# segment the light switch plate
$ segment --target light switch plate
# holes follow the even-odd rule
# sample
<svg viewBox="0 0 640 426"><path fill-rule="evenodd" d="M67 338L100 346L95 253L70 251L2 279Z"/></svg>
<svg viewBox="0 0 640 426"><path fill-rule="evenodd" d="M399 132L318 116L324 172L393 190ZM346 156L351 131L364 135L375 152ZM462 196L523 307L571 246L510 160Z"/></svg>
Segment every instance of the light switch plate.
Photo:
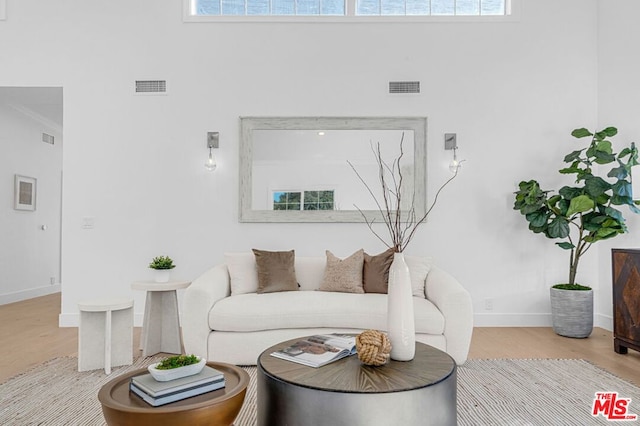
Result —
<svg viewBox="0 0 640 426"><path fill-rule="evenodd" d="M94 229L95 225L95 218L93 217L83 217L82 220L82 229Z"/></svg>

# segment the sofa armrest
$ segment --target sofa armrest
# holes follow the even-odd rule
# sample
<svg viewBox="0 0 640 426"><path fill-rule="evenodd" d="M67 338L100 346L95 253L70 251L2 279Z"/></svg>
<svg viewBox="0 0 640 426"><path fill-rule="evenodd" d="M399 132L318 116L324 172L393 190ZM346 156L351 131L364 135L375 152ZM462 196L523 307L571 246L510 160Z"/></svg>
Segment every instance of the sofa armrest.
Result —
<svg viewBox="0 0 640 426"><path fill-rule="evenodd" d="M230 280L227 266L223 264L211 268L191 283L184 293L182 319L182 330L185 353L206 357L208 361L208 340L211 330L209 326L209 313L214 304L221 299L230 296Z"/></svg>
<svg viewBox="0 0 640 426"><path fill-rule="evenodd" d="M433 267L426 277L426 298L435 304L442 313L445 319L445 327L444 334L447 346L446 350L448 354L452 356L458 365L463 364L467 358L470 346L473 329L473 308L470 294L453 276L439 268Z"/></svg>

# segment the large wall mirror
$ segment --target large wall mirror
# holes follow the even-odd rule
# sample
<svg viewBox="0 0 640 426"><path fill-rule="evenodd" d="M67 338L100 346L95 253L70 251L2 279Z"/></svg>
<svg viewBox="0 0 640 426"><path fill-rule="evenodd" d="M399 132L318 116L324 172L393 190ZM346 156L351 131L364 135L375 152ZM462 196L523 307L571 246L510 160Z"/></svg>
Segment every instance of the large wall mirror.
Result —
<svg viewBox="0 0 640 426"><path fill-rule="evenodd" d="M402 209L408 209L413 199L418 217L424 214L426 206L426 117L241 117L240 176L240 222L360 222L364 220L360 210L370 219L381 220L380 213L372 195L348 163L352 164L378 200L382 200L382 191L379 179L379 169L373 150L379 144L383 159L390 164L400 155L400 140L404 151L400 164L403 177L403 199L408 203Z"/></svg>

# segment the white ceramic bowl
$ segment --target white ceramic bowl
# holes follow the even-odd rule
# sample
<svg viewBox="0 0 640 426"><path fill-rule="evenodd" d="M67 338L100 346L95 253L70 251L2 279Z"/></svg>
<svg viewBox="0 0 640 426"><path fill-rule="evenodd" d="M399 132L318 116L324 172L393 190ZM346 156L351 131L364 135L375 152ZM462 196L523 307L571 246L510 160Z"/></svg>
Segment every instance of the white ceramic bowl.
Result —
<svg viewBox="0 0 640 426"><path fill-rule="evenodd" d="M199 356L199 362L195 364L166 370L160 370L155 367L160 363L151 364L148 368L149 373L153 376L155 380L160 381L168 381L200 373L206 364L206 360Z"/></svg>

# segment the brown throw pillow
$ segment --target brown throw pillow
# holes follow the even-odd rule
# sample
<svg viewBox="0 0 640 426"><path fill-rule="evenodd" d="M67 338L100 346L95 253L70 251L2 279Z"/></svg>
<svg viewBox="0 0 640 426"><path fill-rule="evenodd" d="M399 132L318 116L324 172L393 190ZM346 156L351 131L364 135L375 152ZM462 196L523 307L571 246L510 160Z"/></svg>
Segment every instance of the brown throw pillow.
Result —
<svg viewBox="0 0 640 426"><path fill-rule="evenodd" d="M258 286L257 293L265 293L298 290L298 284L296 279L294 266L295 256L295 250L279 252L275 252L252 249L255 257L258 275Z"/></svg>
<svg viewBox="0 0 640 426"><path fill-rule="evenodd" d="M374 256L364 253L363 285L365 293L388 293L388 284L389 270L394 258L394 249L389 249L384 252Z"/></svg>
<svg viewBox="0 0 640 426"><path fill-rule="evenodd" d="M364 259L364 251L360 249L346 259L342 260L333 255L330 251L326 250L327 261L323 281L320 286L319 290L324 291L355 293L364 293L362 283L362 279Z"/></svg>

